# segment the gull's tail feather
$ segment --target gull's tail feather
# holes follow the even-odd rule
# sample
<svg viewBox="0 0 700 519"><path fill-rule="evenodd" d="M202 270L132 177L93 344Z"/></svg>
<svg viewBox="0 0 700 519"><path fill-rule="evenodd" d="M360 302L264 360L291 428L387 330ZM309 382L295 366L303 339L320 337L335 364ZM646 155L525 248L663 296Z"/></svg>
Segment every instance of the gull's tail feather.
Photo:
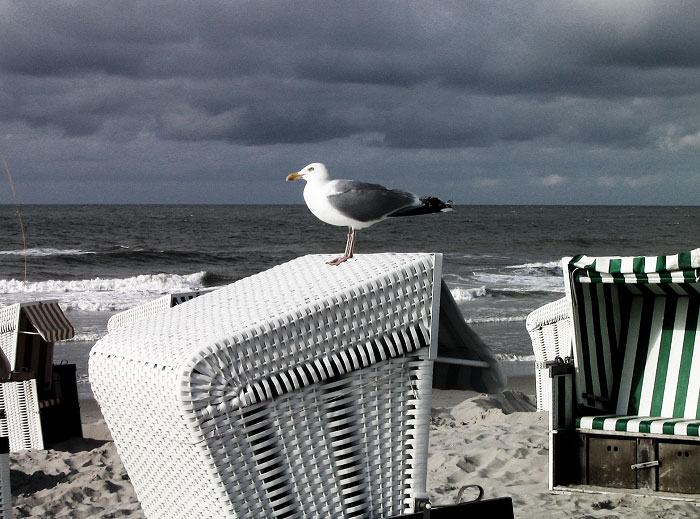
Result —
<svg viewBox="0 0 700 519"><path fill-rule="evenodd" d="M432 213L452 211L453 202L449 200L445 202L435 197L420 197L420 205L403 208L395 212L388 215L390 217L412 216Z"/></svg>

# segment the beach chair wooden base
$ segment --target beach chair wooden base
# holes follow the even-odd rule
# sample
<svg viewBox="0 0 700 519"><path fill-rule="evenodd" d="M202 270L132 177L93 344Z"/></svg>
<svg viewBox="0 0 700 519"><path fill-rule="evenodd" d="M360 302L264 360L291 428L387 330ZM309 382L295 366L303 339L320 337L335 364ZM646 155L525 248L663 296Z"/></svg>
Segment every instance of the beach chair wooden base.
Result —
<svg viewBox="0 0 700 519"><path fill-rule="evenodd" d="M562 429L550 433L550 488L556 493L579 492L593 492L598 493L621 492L653 496L700 503L700 481L697 477L697 471L700 464L700 438L681 438L665 435L621 433L605 434Z"/></svg>
<svg viewBox="0 0 700 519"><path fill-rule="evenodd" d="M485 517L485 513L497 518L510 519L514 518L512 498L508 497L498 498L474 501L471 502L432 508L424 511L405 515L395 516L387 519L464 519L472 517Z"/></svg>
<svg viewBox="0 0 700 519"><path fill-rule="evenodd" d="M700 443L692 444L673 442L659 442L658 447L658 453L660 465L658 471L658 482L659 490L663 491L687 493L700 493L700 482L697 475L700 464Z"/></svg>
<svg viewBox="0 0 700 519"><path fill-rule="evenodd" d="M592 488L639 490L649 491L658 497L674 496L671 498L700 502L700 480L696 477L700 459L700 437L620 431L594 431L577 429L573 424L575 418L571 412L571 408L560 404L571 400L573 381L573 367L568 365L550 366L551 386L553 390L550 417L550 489L564 491L579 486L588 486Z"/></svg>
<svg viewBox="0 0 700 519"><path fill-rule="evenodd" d="M0 436L0 519L10 519L13 517L10 473L9 462L9 438L6 436Z"/></svg>
<svg viewBox="0 0 700 519"><path fill-rule="evenodd" d="M625 490L634 493L641 491L658 497L691 501L700 503L700 481L697 477L697 471L700 464L700 437L682 437L660 434L618 432L620 433L582 431L574 429L557 429L555 425L550 433L550 489L561 492L580 491L584 488L596 489L600 492L610 492L614 489Z"/></svg>
<svg viewBox="0 0 700 519"><path fill-rule="evenodd" d="M570 483L614 488L637 489L647 489L653 491L687 494L700 494L700 482L697 477L697 471L700 464L700 440L682 440L648 436L579 434L574 446L578 451L576 459L580 460L579 467L569 473ZM694 498L700 501L700 495Z"/></svg>
<svg viewBox="0 0 700 519"><path fill-rule="evenodd" d="M682 493L662 492L658 492L646 489L617 489L609 487L600 487L589 485L560 485L549 490L554 494L562 495L583 494L592 494L621 497L626 496L652 497L672 501L681 501L694 504L695 506L700 507L700 496L692 494Z"/></svg>

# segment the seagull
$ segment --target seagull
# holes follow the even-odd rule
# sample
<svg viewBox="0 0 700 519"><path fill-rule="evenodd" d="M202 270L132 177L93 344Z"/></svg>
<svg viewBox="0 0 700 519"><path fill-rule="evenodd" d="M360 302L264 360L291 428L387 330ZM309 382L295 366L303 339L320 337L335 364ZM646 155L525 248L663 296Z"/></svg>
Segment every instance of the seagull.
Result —
<svg viewBox="0 0 700 519"><path fill-rule="evenodd" d="M421 197L406 191L390 189L380 185L350 180L332 179L325 165L320 163L311 163L302 170L287 175L286 180L304 179L306 183L303 194L307 207L320 220L331 225L349 227L345 254L326 263L336 266L353 257L357 230L366 228L390 217L407 216L452 211L452 201L445 202L435 197Z"/></svg>

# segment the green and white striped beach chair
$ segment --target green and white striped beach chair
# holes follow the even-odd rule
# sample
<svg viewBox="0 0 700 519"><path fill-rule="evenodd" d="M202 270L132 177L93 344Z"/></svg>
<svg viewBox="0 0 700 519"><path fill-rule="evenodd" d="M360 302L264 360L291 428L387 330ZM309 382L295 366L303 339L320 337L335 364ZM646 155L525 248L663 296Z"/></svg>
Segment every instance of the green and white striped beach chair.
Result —
<svg viewBox="0 0 700 519"><path fill-rule="evenodd" d="M564 261L563 268L571 318L574 365L568 371L559 366L552 369L552 396L550 424L550 485L555 488L570 484L628 488L643 488L659 491L700 495L700 484L697 477L700 464L700 248L690 252L666 256L638 257L597 257L578 256Z"/></svg>

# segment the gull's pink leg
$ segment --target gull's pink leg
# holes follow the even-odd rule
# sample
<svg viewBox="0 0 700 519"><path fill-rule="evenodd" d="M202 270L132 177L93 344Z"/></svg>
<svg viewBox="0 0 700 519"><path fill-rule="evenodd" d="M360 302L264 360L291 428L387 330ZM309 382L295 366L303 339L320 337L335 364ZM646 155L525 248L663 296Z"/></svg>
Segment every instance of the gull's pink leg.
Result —
<svg viewBox="0 0 700 519"><path fill-rule="evenodd" d="M354 246L356 238L356 230L350 226L347 238L346 247L344 255L326 263L330 265L336 266L344 262L348 259L353 257Z"/></svg>

